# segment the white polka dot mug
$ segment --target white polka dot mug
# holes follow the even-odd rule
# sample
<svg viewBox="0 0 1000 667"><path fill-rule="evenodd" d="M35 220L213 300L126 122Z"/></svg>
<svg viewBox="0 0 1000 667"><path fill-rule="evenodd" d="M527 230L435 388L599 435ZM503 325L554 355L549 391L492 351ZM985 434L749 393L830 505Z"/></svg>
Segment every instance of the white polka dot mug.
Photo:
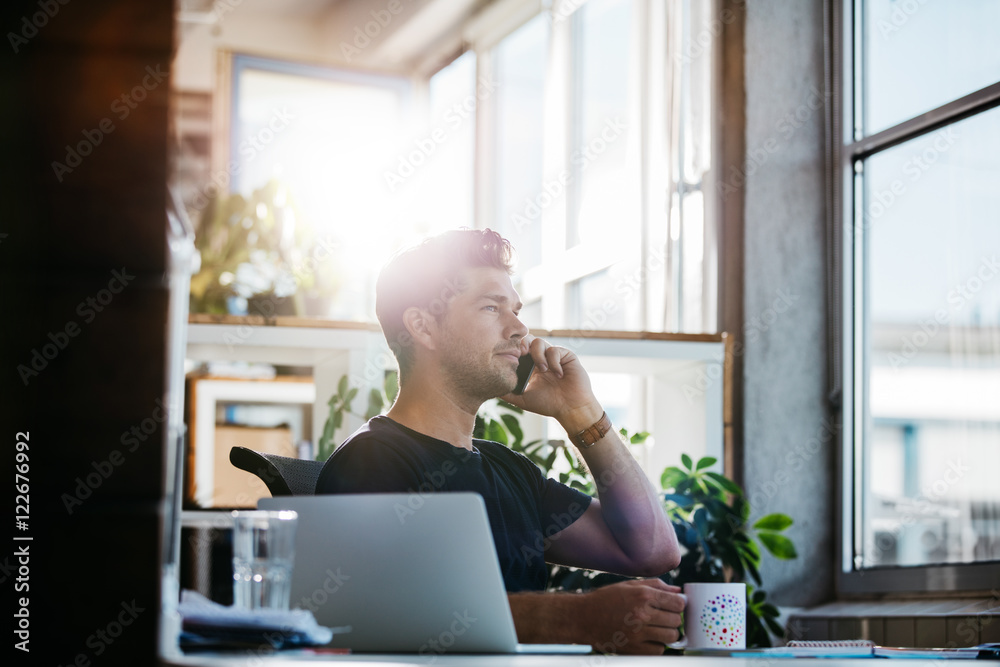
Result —
<svg viewBox="0 0 1000 667"><path fill-rule="evenodd" d="M687 648L732 649L744 649L746 644L746 585L742 583L689 583L684 585L683 592L687 599L684 622Z"/></svg>

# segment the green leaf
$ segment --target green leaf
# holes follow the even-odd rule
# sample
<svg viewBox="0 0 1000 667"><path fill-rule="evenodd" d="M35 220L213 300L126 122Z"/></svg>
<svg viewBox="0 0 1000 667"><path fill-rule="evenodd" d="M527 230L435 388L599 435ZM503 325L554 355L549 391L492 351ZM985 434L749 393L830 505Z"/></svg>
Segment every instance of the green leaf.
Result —
<svg viewBox="0 0 1000 667"><path fill-rule="evenodd" d="M727 492L738 496L742 496L743 492L741 488L735 482L718 473L710 471L706 471L704 475L718 484L721 488Z"/></svg>
<svg viewBox="0 0 1000 667"><path fill-rule="evenodd" d="M686 454L682 454L681 457L682 464L690 471L693 471L693 466L692 459Z"/></svg>
<svg viewBox="0 0 1000 667"><path fill-rule="evenodd" d="M629 442L634 445L643 444L650 437L650 433L645 431L641 431L631 436Z"/></svg>
<svg viewBox="0 0 1000 667"><path fill-rule="evenodd" d="M733 513L745 522L749 518L750 512L750 508L742 494L741 494L732 498L732 503Z"/></svg>
<svg viewBox="0 0 1000 667"><path fill-rule="evenodd" d="M523 432L521 428L517 417L511 414L503 414L501 417L502 422L513 437L514 441L519 443L523 438Z"/></svg>
<svg viewBox="0 0 1000 667"><path fill-rule="evenodd" d="M341 427L343 418L343 412L337 410L332 416L332 428L337 429ZM331 435L332 438L332 432Z"/></svg>
<svg viewBox="0 0 1000 667"><path fill-rule="evenodd" d="M672 489L676 488L677 484L688 477L683 471L676 467L671 466L664 469L660 479L662 489Z"/></svg>
<svg viewBox="0 0 1000 667"><path fill-rule="evenodd" d="M377 389L372 388L369 393L368 400L368 412L373 414L373 416L380 413L384 405L384 400L381 392Z"/></svg>
<svg viewBox="0 0 1000 667"><path fill-rule="evenodd" d="M523 448L526 454L530 458L539 456L539 453L545 449L547 444L544 440L535 440L523 445Z"/></svg>
<svg viewBox="0 0 1000 667"><path fill-rule="evenodd" d="M388 373L387 372L384 383L384 391L390 402L393 402L398 394L399 385L398 384L398 374L394 371L392 371Z"/></svg>
<svg viewBox="0 0 1000 667"><path fill-rule="evenodd" d="M693 478L687 476L675 484L675 491L679 494L684 494L696 497L699 497L700 487L697 486Z"/></svg>
<svg viewBox="0 0 1000 667"><path fill-rule="evenodd" d="M772 633L779 638L784 639L786 630L774 619L778 616L777 612L773 617L767 615L763 617L766 624L771 633Z"/></svg>
<svg viewBox="0 0 1000 667"><path fill-rule="evenodd" d="M759 562L760 558L760 553L759 549L755 543L751 541L739 541L738 546L757 561Z"/></svg>
<svg viewBox="0 0 1000 667"><path fill-rule="evenodd" d="M337 393L342 396L347 392L348 388L348 376L345 374L339 379Z"/></svg>
<svg viewBox="0 0 1000 667"><path fill-rule="evenodd" d="M721 503L727 492L716 480L708 476L704 473L695 473L700 484L705 487L712 497L718 499L715 501Z"/></svg>
<svg viewBox="0 0 1000 667"><path fill-rule="evenodd" d="M695 470L701 470L707 468L715 464L718 459L714 457L703 457L698 461Z"/></svg>
<svg viewBox="0 0 1000 667"><path fill-rule="evenodd" d="M487 431L487 439L495 441L505 445L509 444L507 434L499 422L490 419L487 423L486 433Z"/></svg>
<svg viewBox="0 0 1000 667"><path fill-rule="evenodd" d="M332 419L327 419L324 425L323 433L320 439L317 451L317 460L326 460L332 453L335 448L333 440L334 428Z"/></svg>
<svg viewBox="0 0 1000 667"><path fill-rule="evenodd" d="M780 559L793 559L797 557L797 553L793 543L790 539L782 535L775 533L762 531L758 533L758 538L771 554Z"/></svg>
<svg viewBox="0 0 1000 667"><path fill-rule="evenodd" d="M757 530L761 530L780 531L784 530L793 524L793 520L785 514L777 513L772 513L761 518L753 524L753 528Z"/></svg>
<svg viewBox="0 0 1000 667"><path fill-rule="evenodd" d="M689 508L693 505L693 501L690 497L677 494L668 494L664 494L664 499L672 502L683 508Z"/></svg>
<svg viewBox="0 0 1000 667"><path fill-rule="evenodd" d="M695 511L692 522L699 530L703 539L708 533L708 521L705 510L702 506Z"/></svg>
<svg viewBox="0 0 1000 667"><path fill-rule="evenodd" d="M349 390L344 398L344 403L345 409L350 410L351 408L351 403L356 396L358 392L358 388L354 387Z"/></svg>
<svg viewBox="0 0 1000 667"><path fill-rule="evenodd" d="M544 459L544 467L547 473L551 468L554 462L558 453L555 449Z"/></svg>

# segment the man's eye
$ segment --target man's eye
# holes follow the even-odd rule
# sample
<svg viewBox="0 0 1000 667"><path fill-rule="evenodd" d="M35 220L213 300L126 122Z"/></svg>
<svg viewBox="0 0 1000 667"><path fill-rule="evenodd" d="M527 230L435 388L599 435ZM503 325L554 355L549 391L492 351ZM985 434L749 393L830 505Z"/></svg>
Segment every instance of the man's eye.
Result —
<svg viewBox="0 0 1000 667"><path fill-rule="evenodd" d="M489 305L484 307L484 309L489 310L494 312L498 312L499 310L498 306L493 305Z"/></svg>

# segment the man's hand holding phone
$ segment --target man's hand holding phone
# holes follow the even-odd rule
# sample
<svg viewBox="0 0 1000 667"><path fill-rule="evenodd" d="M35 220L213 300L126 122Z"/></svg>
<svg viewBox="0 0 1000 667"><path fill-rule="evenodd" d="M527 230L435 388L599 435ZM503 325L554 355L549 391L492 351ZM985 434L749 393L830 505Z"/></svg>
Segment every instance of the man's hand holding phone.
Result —
<svg viewBox="0 0 1000 667"><path fill-rule="evenodd" d="M519 361L517 389L500 398L527 411L556 418L567 429L579 427L576 432L587 428L602 416L602 410L593 393L589 377L575 353L565 348L551 345L546 341L528 334L522 342L521 348L524 353ZM525 356L529 356L535 371L531 374Z"/></svg>
<svg viewBox="0 0 1000 667"><path fill-rule="evenodd" d="M520 356L517 371L517 383L512 393L519 395L523 393L534 369L534 362L530 353L526 353Z"/></svg>

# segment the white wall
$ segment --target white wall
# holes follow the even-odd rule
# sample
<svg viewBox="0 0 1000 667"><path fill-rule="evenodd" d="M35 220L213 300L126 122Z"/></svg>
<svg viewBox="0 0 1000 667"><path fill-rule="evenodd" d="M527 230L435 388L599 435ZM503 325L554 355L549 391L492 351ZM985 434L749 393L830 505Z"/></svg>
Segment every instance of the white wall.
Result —
<svg viewBox="0 0 1000 667"><path fill-rule="evenodd" d="M214 92L216 88L217 52L225 50L269 56L277 58L324 62L327 58L320 24L308 20L287 18L276 20L272 17L247 13L241 14L238 8L225 16L214 26L199 24L183 24L178 32L179 42L174 64L174 84L176 89L185 91Z"/></svg>
<svg viewBox="0 0 1000 667"><path fill-rule="evenodd" d="M824 188L823 10L821 3L756 0L746 4L745 44L746 140L744 317L745 345L743 382L744 402L744 484L755 518L774 511L788 514L796 521L786 534L795 542L799 558L781 562L765 554L760 572L775 603L791 606L808 606L829 599L833 587L835 531L834 511L837 440L826 402L826 326Z"/></svg>

